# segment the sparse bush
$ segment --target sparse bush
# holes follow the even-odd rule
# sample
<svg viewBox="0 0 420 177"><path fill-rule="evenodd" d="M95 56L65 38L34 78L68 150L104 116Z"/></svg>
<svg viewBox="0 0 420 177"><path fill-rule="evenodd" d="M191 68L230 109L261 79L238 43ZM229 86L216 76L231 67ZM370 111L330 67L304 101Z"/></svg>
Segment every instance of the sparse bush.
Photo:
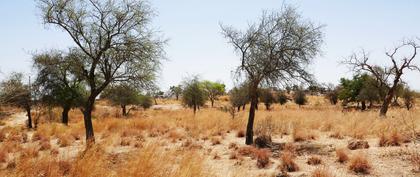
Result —
<svg viewBox="0 0 420 177"><path fill-rule="evenodd" d="M266 108L266 110L271 110L271 106L275 101L275 97L274 97L272 92L271 89L261 89L260 92L260 102L261 100L264 104Z"/></svg>
<svg viewBox="0 0 420 177"><path fill-rule="evenodd" d="M341 163L343 163L347 162L349 158L347 154L346 149L337 149L336 151L337 161Z"/></svg>
<svg viewBox="0 0 420 177"><path fill-rule="evenodd" d="M282 171L292 172L296 171L300 170L299 169L298 165L294 162L294 155L289 152L284 152L281 156L281 163L279 167Z"/></svg>
<svg viewBox="0 0 420 177"><path fill-rule="evenodd" d="M349 169L354 172L358 174L370 174L372 167L370 163L366 157L366 155L360 153L358 154L357 154L352 157L351 158L349 162Z"/></svg>
<svg viewBox="0 0 420 177"><path fill-rule="evenodd" d="M298 142L310 140L315 140L316 138L316 136L313 131L305 130L299 127L295 126L293 129L292 136L294 142Z"/></svg>
<svg viewBox="0 0 420 177"><path fill-rule="evenodd" d="M279 92L277 96L277 102L281 105L283 105L287 103L289 99L285 93L283 92Z"/></svg>
<svg viewBox="0 0 420 177"><path fill-rule="evenodd" d="M295 92L294 97L294 101L298 106L299 104L299 108L301 105L305 105L307 102L306 94L303 90L299 90Z"/></svg>
<svg viewBox="0 0 420 177"><path fill-rule="evenodd" d="M240 147L237 152L241 155L244 156L254 157L254 154L257 149L254 147L250 146L246 146L244 147Z"/></svg>

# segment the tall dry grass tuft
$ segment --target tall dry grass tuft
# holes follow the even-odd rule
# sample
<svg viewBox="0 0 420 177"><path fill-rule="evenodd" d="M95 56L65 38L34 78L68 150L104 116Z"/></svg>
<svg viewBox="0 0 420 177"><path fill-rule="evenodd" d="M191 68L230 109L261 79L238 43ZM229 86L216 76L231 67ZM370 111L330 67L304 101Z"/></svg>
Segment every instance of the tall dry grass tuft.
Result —
<svg viewBox="0 0 420 177"><path fill-rule="evenodd" d="M349 163L349 169L357 174L370 174L372 168L371 164L366 157L366 154L358 153L351 157Z"/></svg>
<svg viewBox="0 0 420 177"><path fill-rule="evenodd" d="M349 158L347 154L348 154L348 151L346 149L342 148L343 149L337 149L336 152L337 160L339 163L343 163L347 162Z"/></svg>
<svg viewBox="0 0 420 177"><path fill-rule="evenodd" d="M281 156L281 163L279 167L278 168L283 171L292 172L298 171L299 169L298 165L294 162L294 155L289 152L284 152Z"/></svg>

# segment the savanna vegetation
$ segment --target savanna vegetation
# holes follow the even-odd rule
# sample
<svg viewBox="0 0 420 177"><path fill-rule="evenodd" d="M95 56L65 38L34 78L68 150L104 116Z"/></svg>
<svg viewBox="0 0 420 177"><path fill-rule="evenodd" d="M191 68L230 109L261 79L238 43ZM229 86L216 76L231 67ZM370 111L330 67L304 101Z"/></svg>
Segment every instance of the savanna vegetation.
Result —
<svg viewBox="0 0 420 177"><path fill-rule="evenodd" d="M239 64L234 71L235 86L228 88L223 82L206 80L196 74L162 92L157 79L165 54L166 39L152 28L151 23L156 12L147 1L127 0L104 1L64 0L37 0L41 21L48 27L60 29L72 39L74 45L65 51L53 49L32 54L35 77L28 77L21 73L12 73L0 83L0 176L127 176L154 177L167 176L184 177L217 176L313 176L318 177L341 176L418 176L420 172L420 109L416 103L420 98L420 94L411 88L403 79L406 72L420 71L416 64L418 44L418 39L404 40L401 44L385 54L389 61L383 65L371 64L367 53L362 51L344 59L342 63L351 69L353 76L349 78L342 77L337 85L318 83L313 75L307 68L321 52L325 34L324 25L319 25L301 15L295 7L288 5L277 11L266 11L244 30L221 23L221 34L237 56ZM406 56L399 53L405 51Z"/></svg>

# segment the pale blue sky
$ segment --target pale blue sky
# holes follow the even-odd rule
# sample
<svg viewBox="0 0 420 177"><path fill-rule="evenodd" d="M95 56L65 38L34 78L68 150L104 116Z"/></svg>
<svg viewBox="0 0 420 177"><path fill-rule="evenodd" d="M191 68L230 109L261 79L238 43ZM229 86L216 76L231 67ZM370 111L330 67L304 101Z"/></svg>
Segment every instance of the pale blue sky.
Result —
<svg viewBox="0 0 420 177"><path fill-rule="evenodd" d="M158 14L153 23L170 40L166 49L168 60L164 62L159 81L160 86L165 89L172 85L177 84L184 78L190 75L199 74L203 79L224 81L229 87L233 84L231 72L238 64L238 58L231 47L221 35L219 23L227 24L244 29L248 23L256 20L260 17L262 10L277 10L281 8L283 0L152 0L151 4ZM384 63L389 61L383 54L386 50L391 48L404 38L416 36L420 36L420 1L410 0L397 1L387 0L295 0L289 0L288 3L297 6L304 17L320 24L325 24L325 43L323 47L323 55L316 59L310 70L316 77L319 82L330 82L336 84L340 77L351 75L346 67L338 64L340 60L362 47L371 53L376 63ZM41 23L38 11L33 0L18 0L10 1L2 0L0 4L0 20L1 24L0 35L0 62L1 78L12 71L31 73L31 52L45 50L51 48L65 49L73 44L67 34L53 27L46 28ZM411 72L403 77L412 87L420 91L419 73Z"/></svg>

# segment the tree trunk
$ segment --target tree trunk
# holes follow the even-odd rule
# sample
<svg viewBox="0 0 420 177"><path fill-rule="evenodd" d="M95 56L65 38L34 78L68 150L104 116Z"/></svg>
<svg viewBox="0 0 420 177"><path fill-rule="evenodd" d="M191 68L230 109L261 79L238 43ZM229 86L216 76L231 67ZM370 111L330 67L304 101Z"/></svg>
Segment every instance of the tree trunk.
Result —
<svg viewBox="0 0 420 177"><path fill-rule="evenodd" d="M68 126L69 117L68 115L71 108L67 106L65 106L63 107L62 116L62 123L67 126Z"/></svg>
<svg viewBox="0 0 420 177"><path fill-rule="evenodd" d="M242 110L245 110L246 106L246 105L245 103L242 107Z"/></svg>
<svg viewBox="0 0 420 177"><path fill-rule="evenodd" d="M382 106L380 110L380 115L381 117L385 117L389 107L389 105L391 102L394 96L394 93L399 82L399 76L396 76L396 80L395 78L393 85L389 90L386 97L385 98L383 102Z"/></svg>
<svg viewBox="0 0 420 177"><path fill-rule="evenodd" d="M195 116L197 109L197 105L195 104L193 106L193 110Z"/></svg>
<svg viewBox="0 0 420 177"><path fill-rule="evenodd" d="M362 106L361 109L362 111L366 110L366 102L364 101L361 102Z"/></svg>
<svg viewBox="0 0 420 177"><path fill-rule="evenodd" d="M247 126L246 137L246 144L249 145L253 144L253 128L255 115L255 111L257 106L257 102L255 98L251 98L251 103L249 115Z"/></svg>
<svg viewBox="0 0 420 177"><path fill-rule="evenodd" d="M179 98L179 95L177 93L176 95L176 99L178 102Z"/></svg>
<svg viewBox="0 0 420 177"><path fill-rule="evenodd" d="M27 127L31 129L32 127L33 129L32 125L32 121L31 108L29 107L27 108L26 109L27 113L28 121Z"/></svg>
<svg viewBox="0 0 420 177"><path fill-rule="evenodd" d="M158 105L156 97L154 97L155 106L156 105Z"/></svg>
<svg viewBox="0 0 420 177"><path fill-rule="evenodd" d="M212 98L211 100L211 105L212 109L214 105L214 100Z"/></svg>
<svg viewBox="0 0 420 177"><path fill-rule="evenodd" d="M95 143L94 130L93 131L92 117L92 113L95 101L95 97L97 96L91 96L85 106L83 114L84 114L84 120L86 135L86 142L87 148L88 148Z"/></svg>
<svg viewBox="0 0 420 177"><path fill-rule="evenodd" d="M368 107L370 110L373 106L373 101L371 99Z"/></svg>
<svg viewBox="0 0 420 177"><path fill-rule="evenodd" d="M240 112L240 110L241 106L238 106L237 109L238 112Z"/></svg>
<svg viewBox="0 0 420 177"><path fill-rule="evenodd" d="M257 91L258 87L258 84L254 84L250 89L251 104L250 107L249 115L246 132L246 144L249 145L253 144L253 128L255 115L255 111L257 107L258 103L258 95Z"/></svg>
<svg viewBox="0 0 420 177"><path fill-rule="evenodd" d="M122 110L122 114L123 116L127 116L128 114L127 115L126 105L121 105Z"/></svg>

